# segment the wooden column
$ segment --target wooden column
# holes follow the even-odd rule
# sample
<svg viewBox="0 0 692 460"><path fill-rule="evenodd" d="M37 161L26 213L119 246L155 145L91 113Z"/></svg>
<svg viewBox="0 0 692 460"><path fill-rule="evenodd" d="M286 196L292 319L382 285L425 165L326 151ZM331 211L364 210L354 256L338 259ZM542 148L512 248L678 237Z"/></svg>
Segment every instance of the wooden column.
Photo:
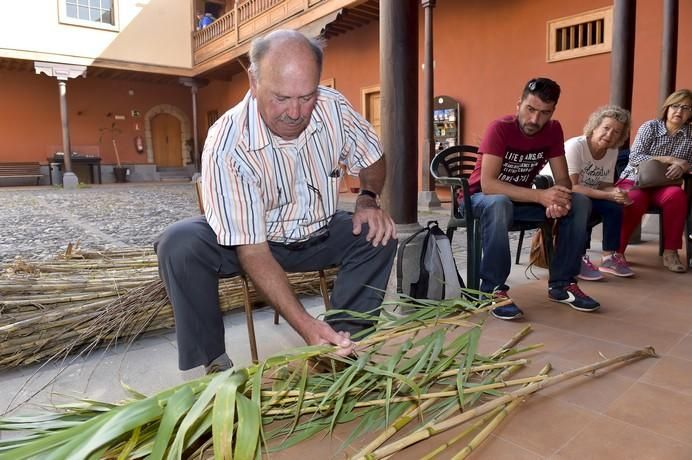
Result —
<svg viewBox="0 0 692 460"><path fill-rule="evenodd" d="M57 81L59 85L60 111L61 119L62 141L64 157L64 173L72 172L71 155L72 150L71 147L68 112L67 105L67 82L62 80Z"/></svg>
<svg viewBox="0 0 692 460"><path fill-rule="evenodd" d="M397 224L408 224L417 223L417 185L418 115L418 0L380 0L380 69L381 91L381 138L387 162L387 177L383 198L383 204Z"/></svg>
<svg viewBox="0 0 692 460"><path fill-rule="evenodd" d="M429 166L433 156L435 154L433 116L434 76L433 18L433 9L437 0L421 0L425 15L424 20L424 54L423 77L423 114L422 118L424 137L422 148L421 169L421 191L418 197L418 206L425 209L436 208L440 206L440 202L436 194L434 180L429 171Z"/></svg>
<svg viewBox="0 0 692 460"><path fill-rule="evenodd" d="M611 55L611 85L610 104L617 105L631 111L632 107L635 36L636 8L636 0L615 0L613 18L613 45ZM639 226L633 233L629 242L635 244L641 242L641 230ZM629 150L629 136L619 151Z"/></svg>
<svg viewBox="0 0 692 460"><path fill-rule="evenodd" d="M422 169L422 189L425 191L430 190L434 190L434 183L429 171L429 165L434 151L433 118L434 76L433 39L433 9L435 5L435 0L422 0L422 5L424 9L425 18L424 23L424 64L423 77L424 85L423 94L423 112L424 134Z"/></svg>
<svg viewBox="0 0 692 460"><path fill-rule="evenodd" d="M679 10L679 0L664 0L663 5L663 29L659 93L659 103L662 105L667 96L671 94L675 89L676 83L677 57Z"/></svg>
<svg viewBox="0 0 692 460"><path fill-rule="evenodd" d="M613 29L612 33L614 38L611 55L611 89L610 102L631 111L632 101L634 52L635 40L636 0L615 0L614 6Z"/></svg>
<svg viewBox="0 0 692 460"><path fill-rule="evenodd" d="M199 88L206 86L209 82L206 80L197 80L192 78L182 77L178 81L183 85L189 87L191 91L192 103L192 119L193 141L193 146L192 159L195 165L196 172L201 172L200 158L201 156L199 148L198 123L197 106L197 96Z"/></svg>

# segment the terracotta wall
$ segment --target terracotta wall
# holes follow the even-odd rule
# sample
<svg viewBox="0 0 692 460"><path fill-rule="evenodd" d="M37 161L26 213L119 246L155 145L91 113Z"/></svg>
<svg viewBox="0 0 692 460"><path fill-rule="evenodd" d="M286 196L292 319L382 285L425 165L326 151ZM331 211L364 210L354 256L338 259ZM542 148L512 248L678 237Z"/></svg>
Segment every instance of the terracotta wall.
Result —
<svg viewBox="0 0 692 460"><path fill-rule="evenodd" d="M546 21L611 5L608 0L587 0L560 2L549 0L520 0L509 2L478 0L439 0L434 11L435 70L435 94L452 96L461 102L463 114L462 141L477 145L487 125L495 118L514 111L523 83L535 76L547 76L559 82L563 92L555 117L560 120L568 137L580 134L587 117L596 107L608 103L610 91L610 53L550 63L546 62ZM379 84L379 24L371 23L352 32L331 39L325 51L324 78L334 78L337 87L362 112L360 91L364 87ZM639 1L638 6L633 105L633 134L642 122L653 117L658 105L658 88L662 26L662 4L655 1ZM678 87L692 87L692 29L682 26L692 21L692 2L680 1L680 30L678 54ZM203 106L222 105L231 106L239 100L247 89L246 77L241 75L228 82L213 84L202 90ZM422 64L423 49L423 13L421 9L419 58ZM200 119L200 126L206 126L206 119ZM422 70L420 89L422 93Z"/></svg>
<svg viewBox="0 0 692 460"><path fill-rule="evenodd" d="M449 95L459 100L463 108L463 142L477 144L490 120L504 114L513 112L522 86L530 77L543 75L556 79L564 90L556 116L563 124L567 137L579 134L586 118L593 109L608 102L610 90L610 53L551 63L546 62L546 21L609 5L608 0L587 0L563 2L548 0L518 0L509 2L478 0L439 0L435 9L435 93ZM190 114L189 92L184 87L87 78L69 82L69 92L74 144L95 144L98 140L98 129L110 125L106 112L127 114L122 138L124 161L144 162L145 158L134 153L131 140L136 133L129 111L135 108L142 113L158 103L170 103ZM0 89L4 107L0 114L4 161L45 158L45 145L61 143L56 81L48 77L6 72L0 75L3 84ZM372 23L330 40L326 49L323 78L333 78L336 86L361 113L361 89L379 84L379 24ZM658 87L662 15L660 2L641 0L638 4L633 109L634 129L655 114L658 103ZM220 114L241 100L248 88L247 78L243 72L222 81L214 81L199 91L198 121L202 142L206 136L208 111L215 110ZM692 20L692 2L681 1L678 61L678 87L692 86L692 29L681 26ZM422 63L423 17L421 9L419 58ZM112 147L103 146L104 162L112 155ZM134 89L135 95L129 97L127 89Z"/></svg>
<svg viewBox="0 0 692 460"><path fill-rule="evenodd" d="M110 127L114 121L122 133L116 137L122 162L132 164L146 163L146 155L136 153L133 140L136 135L144 136L144 118L147 111L159 104L170 104L185 112L191 121L191 98L189 89L177 84L157 84L120 80L112 80L97 78L79 78L68 81L68 104L72 145L99 145L99 129ZM0 98L2 105L0 112L0 162L21 161L39 161L44 164L52 146L62 145L58 84L56 79L30 72L14 72L0 71ZM110 136L106 136L99 147L104 164L116 163ZM142 116L134 119L131 115L131 110L138 110ZM126 120L115 120L113 115L124 115Z"/></svg>
<svg viewBox="0 0 692 460"><path fill-rule="evenodd" d="M546 22L550 20L612 5L610 0L587 0L563 2L540 0L503 2L480 0L468 0L462 1L444 0L438 2L434 11L435 23L435 93L453 96L461 102L464 112L463 142L477 144L488 123L499 115L514 112L523 84L533 76L547 76L556 80L561 85L563 92L555 117L562 122L567 137L580 134L587 117L596 107L608 103L610 91L610 53L550 63L546 63ZM637 6L637 29L634 78L633 117L635 129L644 121L654 116L658 103L658 89L662 24L662 1L638 1ZM678 59L678 87L692 86L691 30L683 25L692 21L692 2L680 1L680 29ZM421 47L423 23L421 14Z"/></svg>
<svg viewBox="0 0 692 460"><path fill-rule="evenodd" d="M202 149L204 140L206 136L208 128L208 111L217 111L219 116L239 102L241 101L249 87L248 79L245 73L240 73L232 76L231 81L211 81L209 85L200 89L198 93L198 124L200 139L200 150Z"/></svg>

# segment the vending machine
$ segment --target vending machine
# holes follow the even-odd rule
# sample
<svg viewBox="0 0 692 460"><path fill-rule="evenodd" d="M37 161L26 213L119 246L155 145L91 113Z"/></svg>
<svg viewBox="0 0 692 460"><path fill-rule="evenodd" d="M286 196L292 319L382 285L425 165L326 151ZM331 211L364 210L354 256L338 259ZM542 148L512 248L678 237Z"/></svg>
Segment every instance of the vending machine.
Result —
<svg viewBox="0 0 692 460"><path fill-rule="evenodd" d="M438 152L448 147L461 144L460 131L460 116L459 103L455 99L448 96L438 96L434 98L433 111L434 109L433 117L434 131L435 151Z"/></svg>

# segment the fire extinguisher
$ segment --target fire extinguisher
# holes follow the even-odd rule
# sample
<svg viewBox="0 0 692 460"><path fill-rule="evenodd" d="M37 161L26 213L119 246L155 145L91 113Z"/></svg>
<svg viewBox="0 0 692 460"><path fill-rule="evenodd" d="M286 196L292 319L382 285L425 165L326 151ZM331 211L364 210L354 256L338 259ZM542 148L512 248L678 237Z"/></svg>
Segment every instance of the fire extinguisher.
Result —
<svg viewBox="0 0 692 460"><path fill-rule="evenodd" d="M140 154L144 152L144 144L143 139L141 136L137 135L134 139L134 143L136 151Z"/></svg>

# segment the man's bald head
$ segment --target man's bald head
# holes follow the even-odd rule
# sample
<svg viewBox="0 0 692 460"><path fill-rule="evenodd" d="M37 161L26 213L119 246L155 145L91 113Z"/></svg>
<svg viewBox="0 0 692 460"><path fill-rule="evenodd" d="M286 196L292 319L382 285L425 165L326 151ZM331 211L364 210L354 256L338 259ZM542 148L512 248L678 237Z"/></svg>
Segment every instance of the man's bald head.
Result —
<svg viewBox="0 0 692 460"><path fill-rule="evenodd" d="M249 53L250 65L249 71L252 77L256 79L259 78L262 62L267 56L276 54L280 56L289 57L293 54L307 51L311 53L319 75L322 70L324 44L321 40L307 37L303 34L295 30L289 29L280 29L269 33L268 35L253 40ZM271 58L275 56L268 56Z"/></svg>

